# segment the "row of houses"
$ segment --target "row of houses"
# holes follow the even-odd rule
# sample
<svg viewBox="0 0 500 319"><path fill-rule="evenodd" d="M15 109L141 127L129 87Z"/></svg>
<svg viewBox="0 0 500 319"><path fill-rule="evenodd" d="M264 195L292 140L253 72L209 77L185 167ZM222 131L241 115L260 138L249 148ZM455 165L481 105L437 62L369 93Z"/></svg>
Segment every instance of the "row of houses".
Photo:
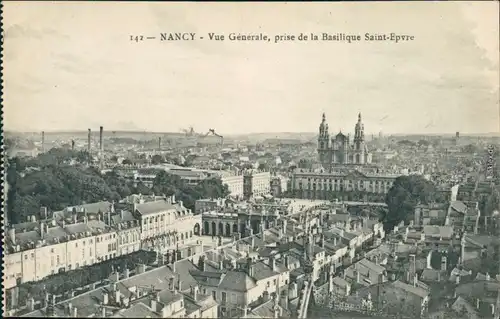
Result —
<svg viewBox="0 0 500 319"><path fill-rule="evenodd" d="M38 220L34 218L27 222L13 225L7 232L4 249L5 254L3 282L6 289L21 283L40 280L50 275L90 265L137 251L142 248L159 250L163 251L189 242L201 233L201 215L195 215L174 197L157 197L132 203L123 209L115 209L115 203L101 202L66 208L62 211L53 213L51 217ZM46 210L40 215L47 216Z"/></svg>

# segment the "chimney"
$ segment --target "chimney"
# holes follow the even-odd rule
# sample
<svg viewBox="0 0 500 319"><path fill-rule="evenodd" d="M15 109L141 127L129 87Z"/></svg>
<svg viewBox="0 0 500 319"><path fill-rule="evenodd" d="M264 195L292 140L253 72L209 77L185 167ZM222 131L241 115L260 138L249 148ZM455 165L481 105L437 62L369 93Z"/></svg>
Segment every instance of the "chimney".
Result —
<svg viewBox="0 0 500 319"><path fill-rule="evenodd" d="M280 305L283 309L287 310L288 308L288 297L287 290L284 290L282 294L281 292L280 299Z"/></svg>
<svg viewBox="0 0 500 319"><path fill-rule="evenodd" d="M42 132L42 153L46 152L45 151L45 134L43 130Z"/></svg>
<svg viewBox="0 0 500 319"><path fill-rule="evenodd" d="M155 298L152 298L151 301L151 306L150 304L151 309L155 312L157 311L157 302Z"/></svg>
<svg viewBox="0 0 500 319"><path fill-rule="evenodd" d="M40 236L42 240L43 240L45 232L45 228L46 226L44 222L41 222L40 225Z"/></svg>
<svg viewBox="0 0 500 319"><path fill-rule="evenodd" d="M130 276L130 271L127 267L124 272L124 276L125 278L129 278Z"/></svg>
<svg viewBox="0 0 500 319"><path fill-rule="evenodd" d="M76 310L78 310L75 306L73 309L73 316L74 318L78 318L78 311Z"/></svg>
<svg viewBox="0 0 500 319"><path fill-rule="evenodd" d="M219 269L222 270L224 269L224 262L225 261L221 260L219 262Z"/></svg>
<svg viewBox="0 0 500 319"><path fill-rule="evenodd" d="M251 241L250 246L251 249L254 249L255 245L255 238L253 237L251 237ZM251 231L252 233L252 230Z"/></svg>
<svg viewBox="0 0 500 319"><path fill-rule="evenodd" d="M284 263L286 268L288 269L289 267L289 257L287 254L284 258Z"/></svg>
<svg viewBox="0 0 500 319"><path fill-rule="evenodd" d="M337 238L335 235L334 240L334 246L337 246Z"/></svg>
<svg viewBox="0 0 500 319"><path fill-rule="evenodd" d="M274 306L276 307L273 307L274 313L274 318L279 318L280 316L280 308L278 306Z"/></svg>
<svg viewBox="0 0 500 319"><path fill-rule="evenodd" d="M198 297L198 286L193 286L192 291L193 299L196 301Z"/></svg>
<svg viewBox="0 0 500 319"><path fill-rule="evenodd" d="M270 268L274 271L276 271L276 261L274 257L272 256L270 257L269 258L269 264Z"/></svg>
<svg viewBox="0 0 500 319"><path fill-rule="evenodd" d="M178 280L178 291L181 292L182 292L182 282L179 278Z"/></svg>
<svg viewBox="0 0 500 319"><path fill-rule="evenodd" d="M103 126L100 126L99 142L100 151L102 154L103 150Z"/></svg>
<svg viewBox="0 0 500 319"><path fill-rule="evenodd" d="M254 269L253 267L251 258L248 258L247 261L247 267L248 275L251 277L255 276L254 275Z"/></svg>
<svg viewBox="0 0 500 319"><path fill-rule="evenodd" d="M122 210L120 210L120 216L123 221L124 218L124 211Z"/></svg>
<svg viewBox="0 0 500 319"><path fill-rule="evenodd" d="M333 288L334 284L333 285L334 274L332 273L330 273L328 279L328 289L330 293L333 292Z"/></svg>
<svg viewBox="0 0 500 319"><path fill-rule="evenodd" d="M175 273L176 271L176 264L175 260L172 264L172 272ZM175 257L175 253L174 251L174 255Z"/></svg>
<svg viewBox="0 0 500 319"><path fill-rule="evenodd" d="M246 318L248 315L248 309L247 305L244 305L243 308L243 314L242 318Z"/></svg>
<svg viewBox="0 0 500 319"><path fill-rule="evenodd" d="M357 283L360 283L360 275L359 271L355 270L354 269L354 273L356 280Z"/></svg>
<svg viewBox="0 0 500 319"><path fill-rule="evenodd" d="M68 309L69 315L70 317L72 314L73 307L71 302L70 301L67 305Z"/></svg>
<svg viewBox="0 0 500 319"><path fill-rule="evenodd" d="M108 226L111 226L111 213L109 210L107 213L108 217L107 215L108 219L107 217Z"/></svg>
<svg viewBox="0 0 500 319"><path fill-rule="evenodd" d="M106 316L106 307L101 307L101 318L105 318Z"/></svg>
<svg viewBox="0 0 500 319"><path fill-rule="evenodd" d="M116 289L114 292L115 294L115 300L116 304L118 304L119 305L121 301L120 298L121 300L121 295L120 290Z"/></svg>
<svg viewBox="0 0 500 319"><path fill-rule="evenodd" d="M104 292L103 291L102 297L103 295L103 305L107 305L109 302L108 293Z"/></svg>
<svg viewBox="0 0 500 319"><path fill-rule="evenodd" d="M447 269L447 258L446 256L442 256L441 263L441 270L446 271Z"/></svg>
<svg viewBox="0 0 500 319"><path fill-rule="evenodd" d="M77 213L73 213L73 222L76 223L77 223L77 217L78 217Z"/></svg>
<svg viewBox="0 0 500 319"><path fill-rule="evenodd" d="M34 298L30 297L32 298L29 298L27 303L28 307L28 308L30 311L34 311L35 310L34 306L35 308L35 303Z"/></svg>
<svg viewBox="0 0 500 319"><path fill-rule="evenodd" d="M88 132L88 143L87 147L88 149L89 157L90 159L91 147L91 130L89 127Z"/></svg>
<svg viewBox="0 0 500 319"><path fill-rule="evenodd" d="M9 238L14 246L15 244L16 246L15 230L15 228L11 228L8 230Z"/></svg>
<svg viewBox="0 0 500 319"><path fill-rule="evenodd" d="M264 291L263 296L263 303L264 303L268 301L269 301L269 293L268 291Z"/></svg>

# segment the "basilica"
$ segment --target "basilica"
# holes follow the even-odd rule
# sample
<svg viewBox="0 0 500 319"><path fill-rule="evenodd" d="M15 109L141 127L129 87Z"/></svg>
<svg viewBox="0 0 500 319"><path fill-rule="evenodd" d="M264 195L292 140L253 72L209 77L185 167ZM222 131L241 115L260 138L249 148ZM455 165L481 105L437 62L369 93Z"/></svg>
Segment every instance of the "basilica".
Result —
<svg viewBox="0 0 500 319"><path fill-rule="evenodd" d="M350 137L349 135L345 135L341 132L330 138L329 130L325 115L323 112L322 121L319 128L318 145L318 153L320 162L325 169L329 169L333 166L344 165L366 165L371 163L371 155L368 151L367 147L365 143L364 128L361 117L361 112L358 116L358 121L355 126L355 132L353 142L351 145Z"/></svg>

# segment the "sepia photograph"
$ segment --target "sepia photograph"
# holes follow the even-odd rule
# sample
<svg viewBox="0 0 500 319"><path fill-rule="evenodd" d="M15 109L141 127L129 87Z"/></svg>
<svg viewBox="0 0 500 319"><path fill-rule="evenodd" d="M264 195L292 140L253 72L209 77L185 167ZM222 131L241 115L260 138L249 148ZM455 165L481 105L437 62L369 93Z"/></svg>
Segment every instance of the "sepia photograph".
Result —
<svg viewBox="0 0 500 319"><path fill-rule="evenodd" d="M4 317L123 318L171 318L500 319L500 87L499 42L499 1L289 2L7 1L2 5L2 108L3 112L2 311Z"/></svg>

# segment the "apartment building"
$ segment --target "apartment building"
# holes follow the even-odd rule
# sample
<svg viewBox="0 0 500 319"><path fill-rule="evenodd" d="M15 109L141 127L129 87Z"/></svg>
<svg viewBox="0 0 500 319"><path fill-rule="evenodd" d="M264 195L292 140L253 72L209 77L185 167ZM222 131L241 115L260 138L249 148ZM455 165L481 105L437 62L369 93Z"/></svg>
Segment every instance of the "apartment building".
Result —
<svg viewBox="0 0 500 319"><path fill-rule="evenodd" d="M153 247L154 249L167 250L177 245L186 243L193 239L193 235L201 235L201 215L194 215L190 210L183 206L182 200L177 202L174 197L138 204L134 204L133 213L140 221L141 229L141 239L144 247Z"/></svg>
<svg viewBox="0 0 500 319"><path fill-rule="evenodd" d="M260 196L270 194L271 188L271 176L269 172L258 172L248 171L243 174L243 197L247 199L251 198L255 196Z"/></svg>
<svg viewBox="0 0 500 319"><path fill-rule="evenodd" d="M93 216L83 216L76 214L71 218L66 218L59 221L54 220L34 222L19 224L8 230L8 235L6 239L5 252L4 285L8 289L19 283L40 280L50 275L93 264L102 260L113 258L116 254L117 247L116 242L116 232L102 221L93 219Z"/></svg>
<svg viewBox="0 0 500 319"><path fill-rule="evenodd" d="M237 198L239 198L243 197L244 193L243 194L244 186L244 180L243 175L236 175L234 176L225 176L221 178L223 185L227 185L231 196L233 196Z"/></svg>

